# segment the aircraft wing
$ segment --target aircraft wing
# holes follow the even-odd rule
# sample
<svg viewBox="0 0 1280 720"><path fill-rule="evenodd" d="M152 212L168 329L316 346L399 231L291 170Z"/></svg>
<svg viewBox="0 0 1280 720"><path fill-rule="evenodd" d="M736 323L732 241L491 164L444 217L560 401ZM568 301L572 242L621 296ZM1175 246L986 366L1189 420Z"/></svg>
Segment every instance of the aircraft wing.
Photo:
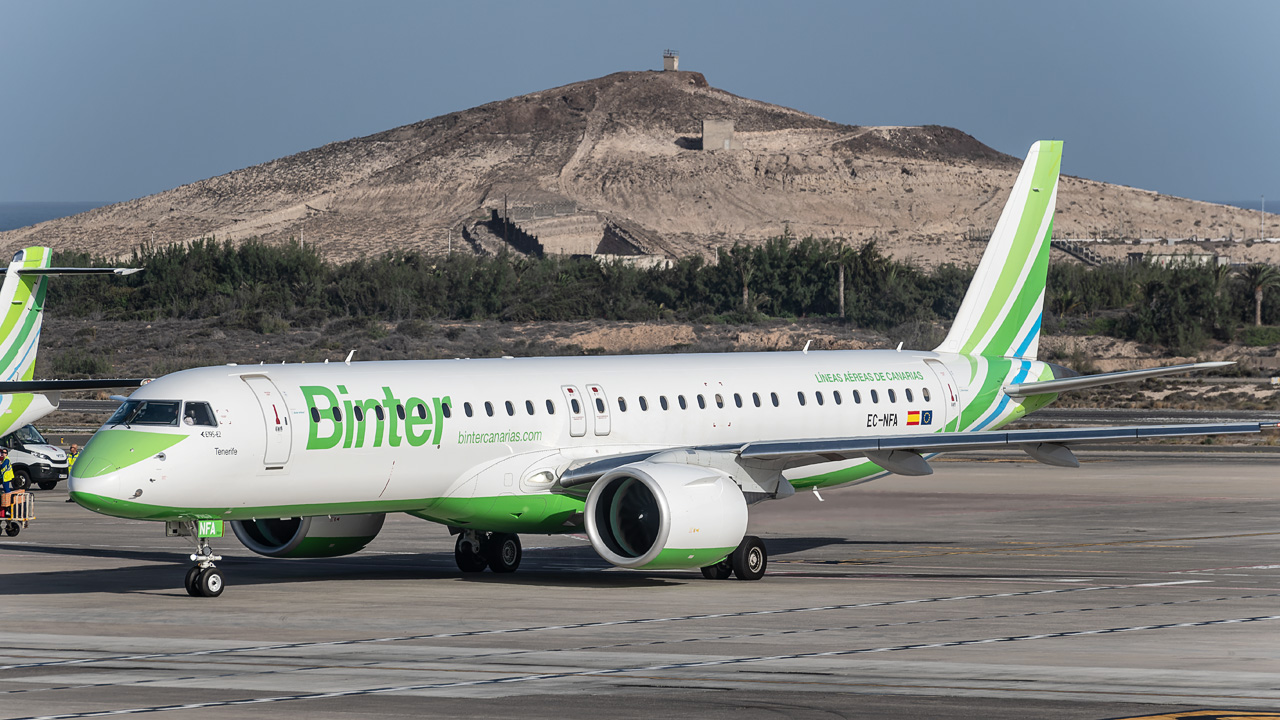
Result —
<svg viewBox="0 0 1280 720"><path fill-rule="evenodd" d="M1277 422L1246 422L1009 430L875 436L809 440L804 439L684 448L659 449L610 456L574 463L561 474L558 484L563 490L591 484L614 469L635 462L663 460L667 453L723 453L736 456L741 460L771 465L781 470L815 464L866 458L892 473L913 476L932 474L932 469L924 456L941 453L999 449L1020 449L1038 462L1061 467L1078 467L1079 463L1070 449L1071 445L1227 434L1250 434L1280 427Z"/></svg>
<svg viewBox="0 0 1280 720"><path fill-rule="evenodd" d="M0 393L30 393L93 389L128 388L139 387L146 383L149 379L138 379L113 378L115 379L89 379L12 381L0 382Z"/></svg>
<svg viewBox="0 0 1280 720"><path fill-rule="evenodd" d="M746 444L738 453L744 460L781 461L792 467L866 457L890 472L906 475L926 475L932 472L923 454L1008 448L1020 449L1039 462L1056 466L1077 467L1078 463L1068 446L1075 444L1143 440L1157 438L1256 433L1278 427L1279 422L1249 422L1012 430L859 437L836 439L775 441Z"/></svg>

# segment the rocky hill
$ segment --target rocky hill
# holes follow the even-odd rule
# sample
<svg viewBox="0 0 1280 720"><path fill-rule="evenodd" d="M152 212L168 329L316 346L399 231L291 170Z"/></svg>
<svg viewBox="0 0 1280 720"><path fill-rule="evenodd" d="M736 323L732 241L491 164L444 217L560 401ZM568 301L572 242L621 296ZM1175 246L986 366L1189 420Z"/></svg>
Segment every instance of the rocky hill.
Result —
<svg viewBox="0 0 1280 720"><path fill-rule="evenodd" d="M947 260L976 262L982 244L958 241L967 234L981 236L993 226L1021 162L948 127L853 127L715 89L697 72L623 72L445 115L366 137L339 142L153 195L0 235L3 248L32 244L118 255L145 241L170 242L209 236L235 240L258 236L274 241L301 236L334 259L393 249L494 251L508 242L521 249L540 241L546 251L687 255L738 241L754 242L783 233L864 240L880 237L889 253L928 265ZM1056 232L1067 237L1254 237L1257 213L1066 176L1060 188ZM731 149L702 149L704 120L732 120Z"/></svg>

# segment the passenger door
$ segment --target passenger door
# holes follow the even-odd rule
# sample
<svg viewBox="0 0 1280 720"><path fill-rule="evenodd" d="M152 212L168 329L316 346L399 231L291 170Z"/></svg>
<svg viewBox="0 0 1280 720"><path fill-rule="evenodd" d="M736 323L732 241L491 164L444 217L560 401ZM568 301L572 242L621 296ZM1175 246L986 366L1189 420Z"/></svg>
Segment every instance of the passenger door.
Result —
<svg viewBox="0 0 1280 720"><path fill-rule="evenodd" d="M266 436L266 448L263 462L270 469L283 467L289 460L291 451L292 435L289 425L290 416L282 394L270 379L264 376L255 375L242 378L254 393L260 407Z"/></svg>
<svg viewBox="0 0 1280 720"><path fill-rule="evenodd" d="M943 396L940 400L945 409L945 417L942 424L943 430L951 430L950 423L960 417L961 409L959 397L959 389L952 375L943 362L930 359L925 361L927 366L934 372L942 387ZM953 429L959 432L962 428L957 427Z"/></svg>

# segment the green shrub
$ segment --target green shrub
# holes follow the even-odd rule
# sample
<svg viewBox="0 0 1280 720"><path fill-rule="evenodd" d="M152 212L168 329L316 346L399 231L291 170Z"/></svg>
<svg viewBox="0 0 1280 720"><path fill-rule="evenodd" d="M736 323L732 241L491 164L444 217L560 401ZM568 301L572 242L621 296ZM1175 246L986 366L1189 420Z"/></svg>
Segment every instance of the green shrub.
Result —
<svg viewBox="0 0 1280 720"><path fill-rule="evenodd" d="M1238 342L1244 345L1254 347L1260 347L1280 344L1280 326L1257 326L1249 325L1242 327L1237 334Z"/></svg>

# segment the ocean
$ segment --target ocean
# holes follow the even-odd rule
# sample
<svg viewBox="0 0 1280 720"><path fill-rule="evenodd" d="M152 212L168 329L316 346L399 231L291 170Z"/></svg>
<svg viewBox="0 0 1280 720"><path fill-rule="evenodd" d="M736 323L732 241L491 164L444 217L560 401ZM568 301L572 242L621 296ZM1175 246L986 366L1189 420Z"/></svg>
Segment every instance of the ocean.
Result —
<svg viewBox="0 0 1280 720"><path fill-rule="evenodd" d="M50 202L0 202L0 231L12 230L45 221L76 214L109 204L108 202L74 201L52 201Z"/></svg>

